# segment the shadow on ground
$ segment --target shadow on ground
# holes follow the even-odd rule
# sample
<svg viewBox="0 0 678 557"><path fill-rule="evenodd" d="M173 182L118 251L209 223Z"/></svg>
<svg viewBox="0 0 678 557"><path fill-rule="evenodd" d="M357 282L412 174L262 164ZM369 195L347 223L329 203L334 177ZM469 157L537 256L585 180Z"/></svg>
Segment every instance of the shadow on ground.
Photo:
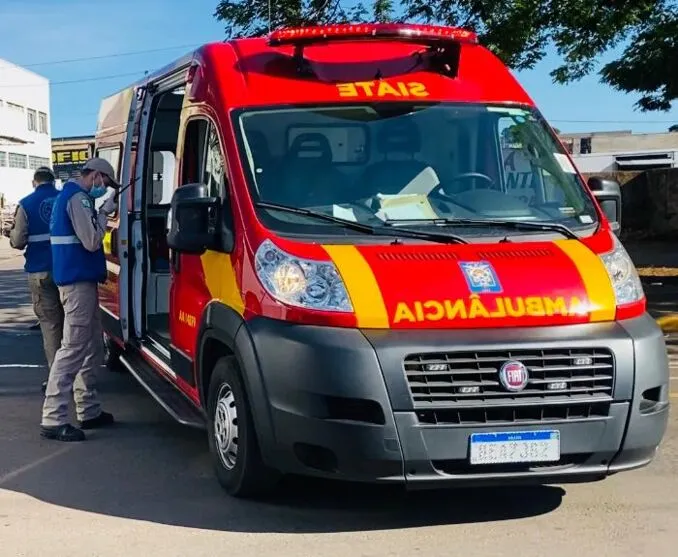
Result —
<svg viewBox="0 0 678 557"><path fill-rule="evenodd" d="M3 331L0 325L0 489L15 491L55 505L100 514L170 525L223 531L300 533L364 531L505 520L540 515L558 508L565 492L557 487L490 489L404 493L400 488L350 485L306 479L288 478L267 502L235 500L220 489L210 465L205 434L176 425L129 375L102 370L99 389L106 409L113 412L120 423L113 429L89 433L87 443L69 445L41 440L38 434L42 401L40 386L46 374L39 334ZM0 270L0 321L7 322L32 314L23 270Z"/></svg>
<svg viewBox="0 0 678 557"><path fill-rule="evenodd" d="M221 490L212 472L204 433L176 425L128 375L102 370L100 389L106 408L112 411L120 422L114 429L90 433L86 443L69 445L39 440L38 427L42 399L39 385L45 370L37 368L0 368L0 411L4 417L0 434L0 489L13 490L52 504L93 513L170 525L223 531L303 533L363 531L506 520L545 514L559 507L565 492L561 488L547 486L509 489L485 489L407 493L396 487L351 485L299 478L288 478L268 501L260 502L232 499ZM25 360L40 363L35 337L14 337L10 342L34 346L19 351L31 355ZM7 360L1 339L8 337L0 332L0 364Z"/></svg>
<svg viewBox="0 0 678 557"><path fill-rule="evenodd" d="M0 327L6 327L15 326L21 328L34 323L36 319L33 313L30 294L28 290L26 274L23 270L8 269L0 269Z"/></svg>

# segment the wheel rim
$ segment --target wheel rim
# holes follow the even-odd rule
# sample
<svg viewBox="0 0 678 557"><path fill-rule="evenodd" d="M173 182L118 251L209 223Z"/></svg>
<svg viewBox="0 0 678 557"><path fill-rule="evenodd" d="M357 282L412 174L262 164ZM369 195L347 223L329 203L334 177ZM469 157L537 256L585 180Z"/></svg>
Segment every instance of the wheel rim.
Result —
<svg viewBox="0 0 678 557"><path fill-rule="evenodd" d="M220 388L217 396L216 409L214 417L214 434L216 447L221 461L224 467L229 470L233 469L237 463L238 440L238 428L236 404L233 391L229 384L223 384Z"/></svg>

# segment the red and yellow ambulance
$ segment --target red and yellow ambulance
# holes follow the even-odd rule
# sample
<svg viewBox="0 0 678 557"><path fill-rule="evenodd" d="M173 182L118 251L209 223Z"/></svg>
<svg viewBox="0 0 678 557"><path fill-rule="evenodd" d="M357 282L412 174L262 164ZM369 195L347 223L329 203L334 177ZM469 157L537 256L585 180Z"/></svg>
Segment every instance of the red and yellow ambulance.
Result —
<svg viewBox="0 0 678 557"><path fill-rule="evenodd" d="M621 196L618 184L595 177L585 184L549 125L508 69L467 30L435 26L371 24L281 29L265 37L209 44L101 102L96 141L97 155L111 161L125 187L106 244L109 280L101 289L101 307L110 362L117 358L180 423L205 429L218 480L231 495L248 496L272 486L281 474L296 473L348 480L404 484L412 488L495 483L590 481L650 463L665 431L669 406L667 358L663 335L649 314L639 276L619 239Z"/></svg>

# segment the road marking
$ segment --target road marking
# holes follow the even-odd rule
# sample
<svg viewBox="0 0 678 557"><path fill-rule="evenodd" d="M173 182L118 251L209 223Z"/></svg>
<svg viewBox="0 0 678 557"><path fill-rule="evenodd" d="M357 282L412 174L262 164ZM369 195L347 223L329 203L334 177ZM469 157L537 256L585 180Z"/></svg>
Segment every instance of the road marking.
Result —
<svg viewBox="0 0 678 557"><path fill-rule="evenodd" d="M0 486L10 481L24 473L29 471L73 449L76 445L70 445L62 448L53 453L45 456L19 468L0 477Z"/></svg>
<svg viewBox="0 0 678 557"><path fill-rule="evenodd" d="M0 368L43 368L47 366L43 364L0 364Z"/></svg>

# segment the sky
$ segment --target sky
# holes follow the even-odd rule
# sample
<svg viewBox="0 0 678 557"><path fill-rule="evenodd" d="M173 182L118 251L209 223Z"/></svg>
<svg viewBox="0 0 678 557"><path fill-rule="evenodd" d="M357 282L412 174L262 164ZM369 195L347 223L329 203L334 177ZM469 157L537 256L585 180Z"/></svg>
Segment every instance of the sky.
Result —
<svg viewBox="0 0 678 557"><path fill-rule="evenodd" d="M218 0L0 0L0 57L50 79L52 137L93 134L100 100L133 82L145 73L163 66L203 43L225 39L224 25L213 17ZM633 108L638 96L619 93L599 82L595 75L566 86L553 84L548 72L558 64L558 58L552 53L534 69L515 74L551 124L564 132L626 130L642 133L667 131L669 126L678 122L678 105L670 112L643 113ZM94 57L100 58L77 61L71 60Z"/></svg>

